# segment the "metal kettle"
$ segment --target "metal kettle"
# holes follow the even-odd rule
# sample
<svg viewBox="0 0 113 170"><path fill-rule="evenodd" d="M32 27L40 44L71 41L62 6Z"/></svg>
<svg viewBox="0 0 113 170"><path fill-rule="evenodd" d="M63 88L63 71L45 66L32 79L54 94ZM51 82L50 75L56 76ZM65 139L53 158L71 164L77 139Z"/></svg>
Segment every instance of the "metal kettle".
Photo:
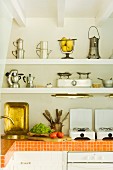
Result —
<svg viewBox="0 0 113 170"><path fill-rule="evenodd" d="M91 26L89 29L88 33L88 37L90 41L89 48L89 53L87 58L89 59L93 58L91 59L99 59L100 58L98 46L99 46L99 42L100 36L97 28L94 26ZM94 36L95 37L89 38L89 35L90 29L93 27L97 30L98 36L98 38Z"/></svg>
<svg viewBox="0 0 113 170"><path fill-rule="evenodd" d="M21 73L19 74L18 75L18 70L14 69L12 70L9 72L8 72L5 74L7 78L8 86L11 88L19 88L20 87L19 80L20 80L22 75L25 75Z"/></svg>
<svg viewBox="0 0 113 170"><path fill-rule="evenodd" d="M36 77L32 77L30 73L27 77L25 76L24 75L23 80L26 84L26 87L31 88L35 87L34 86L34 83L33 82L35 78Z"/></svg>

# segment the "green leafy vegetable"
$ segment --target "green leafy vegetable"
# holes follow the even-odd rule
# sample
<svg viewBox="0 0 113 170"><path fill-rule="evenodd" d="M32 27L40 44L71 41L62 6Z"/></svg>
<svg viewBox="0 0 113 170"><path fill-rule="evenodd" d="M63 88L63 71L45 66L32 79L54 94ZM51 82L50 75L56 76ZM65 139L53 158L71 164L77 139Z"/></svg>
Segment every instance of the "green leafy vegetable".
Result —
<svg viewBox="0 0 113 170"><path fill-rule="evenodd" d="M53 130L49 127L48 127L45 125L41 123L40 124L36 124L30 131L30 132L40 134L48 134L53 132Z"/></svg>

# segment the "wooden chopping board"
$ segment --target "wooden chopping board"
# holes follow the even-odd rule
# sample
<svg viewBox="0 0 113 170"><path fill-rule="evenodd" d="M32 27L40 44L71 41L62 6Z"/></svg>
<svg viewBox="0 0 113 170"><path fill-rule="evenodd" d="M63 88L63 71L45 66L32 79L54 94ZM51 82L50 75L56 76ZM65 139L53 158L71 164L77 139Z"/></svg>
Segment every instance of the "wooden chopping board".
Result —
<svg viewBox="0 0 113 170"><path fill-rule="evenodd" d="M40 137L28 136L27 139L32 140L42 141L49 142L58 142L67 141L71 141L72 139L72 138L68 136L64 136L63 138L55 138L53 139L49 137Z"/></svg>

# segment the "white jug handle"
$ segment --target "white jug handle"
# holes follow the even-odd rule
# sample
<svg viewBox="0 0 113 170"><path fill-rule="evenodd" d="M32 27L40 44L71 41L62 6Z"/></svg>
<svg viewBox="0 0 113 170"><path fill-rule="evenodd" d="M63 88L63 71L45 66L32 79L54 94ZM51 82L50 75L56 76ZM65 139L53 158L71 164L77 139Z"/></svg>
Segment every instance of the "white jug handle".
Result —
<svg viewBox="0 0 113 170"><path fill-rule="evenodd" d="M36 52L39 57L40 57L40 54L39 56L38 51L41 51L38 49L37 48Z"/></svg>
<svg viewBox="0 0 113 170"><path fill-rule="evenodd" d="M17 59L17 54L16 56L17 52L16 51L12 51L12 53Z"/></svg>
<svg viewBox="0 0 113 170"><path fill-rule="evenodd" d="M39 43L36 48L37 49L41 50L40 49L38 46L41 44Z"/></svg>
<svg viewBox="0 0 113 170"><path fill-rule="evenodd" d="M13 44L16 48L18 46L14 44L17 42L13 42Z"/></svg>

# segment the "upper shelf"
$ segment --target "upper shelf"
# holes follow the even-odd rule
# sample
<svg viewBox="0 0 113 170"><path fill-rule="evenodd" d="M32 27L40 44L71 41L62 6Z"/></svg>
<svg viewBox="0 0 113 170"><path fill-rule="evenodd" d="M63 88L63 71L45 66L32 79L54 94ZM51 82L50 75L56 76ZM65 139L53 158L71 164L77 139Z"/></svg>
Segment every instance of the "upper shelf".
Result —
<svg viewBox="0 0 113 170"><path fill-rule="evenodd" d="M79 64L77 65L86 64L84 65L90 64L94 64L96 65L101 64L105 65L103 64L108 65L113 64L113 59L7 59L6 62L6 64L15 64L19 65L17 64L26 65L34 65L38 64L42 65L45 64L43 65L52 64L56 64L60 65L63 64L68 65L71 64L69 65Z"/></svg>

